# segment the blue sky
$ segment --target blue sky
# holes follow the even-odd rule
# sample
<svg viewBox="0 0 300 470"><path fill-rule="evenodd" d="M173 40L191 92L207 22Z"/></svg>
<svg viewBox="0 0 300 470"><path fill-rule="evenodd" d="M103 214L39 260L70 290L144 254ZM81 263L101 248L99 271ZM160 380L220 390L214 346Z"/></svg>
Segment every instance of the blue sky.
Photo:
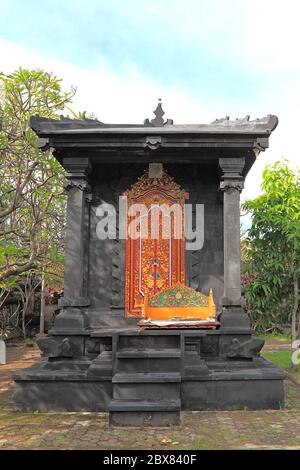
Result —
<svg viewBox="0 0 300 470"><path fill-rule="evenodd" d="M22 45L38 53L83 67L89 67L97 62L99 55L104 56L114 72L122 75L130 63L134 64L144 73L165 84L176 84L197 91L201 88L203 99L208 104L212 94L237 100L247 95L247 99L255 98L260 89L260 84L264 71L257 77L257 70L240 61L236 48L245 33L244 28L247 12L242 5L245 1L197 0L192 1L160 0L26 0L1 0L1 36L8 40ZM268 43L261 44L261 48L270 47ZM249 0L249 12L253 9ZM231 2L232 8L226 8Z"/></svg>
<svg viewBox="0 0 300 470"><path fill-rule="evenodd" d="M243 197L253 197L260 192L261 173L266 163L272 163L285 155L295 166L299 159L297 147L293 139L298 133L298 112L300 105L300 57L298 49L300 42L300 1L294 0L83 0L0 0L0 68L6 73L20 66L46 69L61 77L66 88L72 84L79 87L73 102L76 109L86 110L107 122L140 122L151 115L158 98L162 98L167 117L183 123L208 122L218 117L229 115L233 118L250 114L253 119L273 112L279 116L280 123L271 140L271 147L256 163L249 175Z"/></svg>

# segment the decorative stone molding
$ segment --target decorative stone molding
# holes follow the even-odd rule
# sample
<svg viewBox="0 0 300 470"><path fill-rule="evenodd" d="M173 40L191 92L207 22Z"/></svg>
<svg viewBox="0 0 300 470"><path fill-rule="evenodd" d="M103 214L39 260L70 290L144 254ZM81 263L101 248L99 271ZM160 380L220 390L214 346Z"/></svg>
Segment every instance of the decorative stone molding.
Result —
<svg viewBox="0 0 300 470"><path fill-rule="evenodd" d="M267 138L265 141L263 135L268 137L277 126L278 122L277 116L273 115L269 115L259 119L250 120L249 114L246 117L238 119L230 119L228 115L224 118L218 119L208 124L193 124L182 126L174 126L175 127L184 127L187 132L191 129L197 128L200 132L213 132L220 131L228 133L245 134L249 134L260 140L263 150L268 146ZM101 122L96 119L74 119L66 118L62 116L61 119L53 119L45 118L37 115L30 118L29 125L35 132L43 137L56 135L58 131L63 134L67 133L71 130L81 134L83 129L87 129L98 132L107 132L107 129L113 130L116 129L119 133L120 124L109 124ZM163 120L164 113L160 99L158 105L154 113L156 118L150 119L145 119L143 125L138 124L134 124L135 128L148 127L158 127L173 126L173 119ZM129 130L133 126L132 124L128 126ZM123 124L122 129L127 128Z"/></svg>
<svg viewBox="0 0 300 470"><path fill-rule="evenodd" d="M72 343L69 338L64 338L60 340L49 337L41 337L37 339L37 343L44 357L54 358L61 357L66 358L70 358L74 357L74 348Z"/></svg>
<svg viewBox="0 0 300 470"><path fill-rule="evenodd" d="M217 119L211 123L211 126L221 127L228 128L232 128L243 130L248 130L249 132L253 132L258 129L262 132L268 133L269 134L276 128L278 124L278 120L277 116L270 114L262 118L251 120L249 115L247 115L243 118L237 118L231 120L229 116L224 117L226 118Z"/></svg>
<svg viewBox="0 0 300 470"><path fill-rule="evenodd" d="M145 141L144 147L149 149L154 150L158 149L162 144L162 141L161 136L146 136Z"/></svg>
<svg viewBox="0 0 300 470"><path fill-rule="evenodd" d="M125 191L123 195L130 199L134 199L135 200L145 195L148 191L152 190L161 190L175 198L179 198L188 199L188 193L182 189L168 173L163 168L162 175L158 178L153 178L149 177L149 173L146 169L141 177L131 186L131 188Z"/></svg>
<svg viewBox="0 0 300 470"><path fill-rule="evenodd" d="M219 158L219 166L222 172L220 185L220 189L222 192L226 192L230 193L236 190L240 192L244 189L244 179L242 174L245 164L245 158L241 158Z"/></svg>
<svg viewBox="0 0 300 470"><path fill-rule="evenodd" d="M243 190L244 186L244 182L242 179L238 179L234 180L227 179L220 182L220 190L223 192L229 192L229 193L236 190L240 192Z"/></svg>
<svg viewBox="0 0 300 470"><path fill-rule="evenodd" d="M68 172L67 178L64 187L65 191L69 191L74 188L75 188L86 193L89 193L91 189L88 178L92 168L90 162L89 158L82 158L78 159L74 158L63 158L63 164L65 168Z"/></svg>
<svg viewBox="0 0 300 470"><path fill-rule="evenodd" d="M173 120L171 119L167 119L167 121L164 121L163 117L165 113L162 108L161 98L160 100L159 98L159 102L156 109L154 110L155 118L150 121L147 119L144 120L144 125L147 126L158 127L162 127L166 125L173 125Z"/></svg>
<svg viewBox="0 0 300 470"><path fill-rule="evenodd" d="M233 338L228 350L227 355L228 358L233 358L237 359L242 358L246 358L250 359L259 355L259 353L263 346L265 341L262 339L257 338L253 338L247 341L241 343L238 338Z"/></svg>
<svg viewBox="0 0 300 470"><path fill-rule="evenodd" d="M224 177L228 178L233 177L242 176L242 174L245 164L245 158L243 157L239 157L227 158L221 157L223 158L219 158L219 165Z"/></svg>
<svg viewBox="0 0 300 470"><path fill-rule="evenodd" d="M82 158L70 157L65 157L62 162L65 169L67 170L68 174L68 178L73 179L87 179L92 170L92 167L89 158L81 157Z"/></svg>
<svg viewBox="0 0 300 470"><path fill-rule="evenodd" d="M69 191L74 188L78 188L77 189L88 193L90 190L91 189L89 184L86 180L72 179L67 179L64 184L64 190L68 192Z"/></svg>
<svg viewBox="0 0 300 470"><path fill-rule="evenodd" d="M69 307L77 307L79 308L84 307L88 307L90 304L90 300L89 298L81 297L74 298L71 300L72 299L67 299L63 297L58 300L58 305L60 308Z"/></svg>

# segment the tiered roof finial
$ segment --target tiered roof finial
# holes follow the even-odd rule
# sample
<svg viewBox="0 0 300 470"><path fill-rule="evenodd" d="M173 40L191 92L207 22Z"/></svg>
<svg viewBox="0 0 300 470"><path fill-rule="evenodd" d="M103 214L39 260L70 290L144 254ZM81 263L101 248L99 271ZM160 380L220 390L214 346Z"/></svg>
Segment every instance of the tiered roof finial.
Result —
<svg viewBox="0 0 300 470"><path fill-rule="evenodd" d="M155 110L154 109L155 118L152 119L151 122L147 118L144 122L144 126L145 125L156 127L162 127L166 125L171 125L173 124L173 120L169 119L165 122L163 118L163 117L165 113L162 108L162 101L159 97L158 104Z"/></svg>

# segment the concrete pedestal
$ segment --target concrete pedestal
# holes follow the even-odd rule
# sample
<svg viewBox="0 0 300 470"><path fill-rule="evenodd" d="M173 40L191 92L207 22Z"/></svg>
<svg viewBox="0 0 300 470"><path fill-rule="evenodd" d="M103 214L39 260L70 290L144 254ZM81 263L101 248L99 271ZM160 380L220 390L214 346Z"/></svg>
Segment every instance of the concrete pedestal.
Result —
<svg viewBox="0 0 300 470"><path fill-rule="evenodd" d="M15 374L14 395L15 409L23 411L108 411L110 424L117 425L137 426L141 425L158 426L175 425L180 423L180 410L278 409L282 406L284 399L283 381L286 374L260 356L259 351L263 344L262 340L254 340L248 330L241 333L212 330L145 330L124 327L117 330L102 329L91 331L85 337L56 335L51 338L53 352L55 342L57 354L69 355L69 357L49 357L29 368ZM83 344L83 355L78 354Z"/></svg>

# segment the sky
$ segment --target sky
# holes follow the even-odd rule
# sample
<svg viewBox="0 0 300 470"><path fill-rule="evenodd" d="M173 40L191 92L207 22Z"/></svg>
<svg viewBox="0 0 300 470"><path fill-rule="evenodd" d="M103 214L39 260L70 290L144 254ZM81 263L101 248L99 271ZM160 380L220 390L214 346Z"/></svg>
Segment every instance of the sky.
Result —
<svg viewBox="0 0 300 470"><path fill-rule="evenodd" d="M19 67L42 68L62 78L65 90L76 85L77 91L73 101L73 109L86 111L104 122L142 123L145 118L151 118L159 97L163 102L165 117L173 119L175 123L206 123L228 115L233 119L250 114L252 119L275 113L279 118L279 125L270 139L270 148L260 155L248 175L242 200L260 195L261 174L266 164L271 164L283 157L287 158L293 167L298 166L298 116L300 105L300 27L300 2L296 0L30 0L0 0L0 70L7 74Z"/></svg>

